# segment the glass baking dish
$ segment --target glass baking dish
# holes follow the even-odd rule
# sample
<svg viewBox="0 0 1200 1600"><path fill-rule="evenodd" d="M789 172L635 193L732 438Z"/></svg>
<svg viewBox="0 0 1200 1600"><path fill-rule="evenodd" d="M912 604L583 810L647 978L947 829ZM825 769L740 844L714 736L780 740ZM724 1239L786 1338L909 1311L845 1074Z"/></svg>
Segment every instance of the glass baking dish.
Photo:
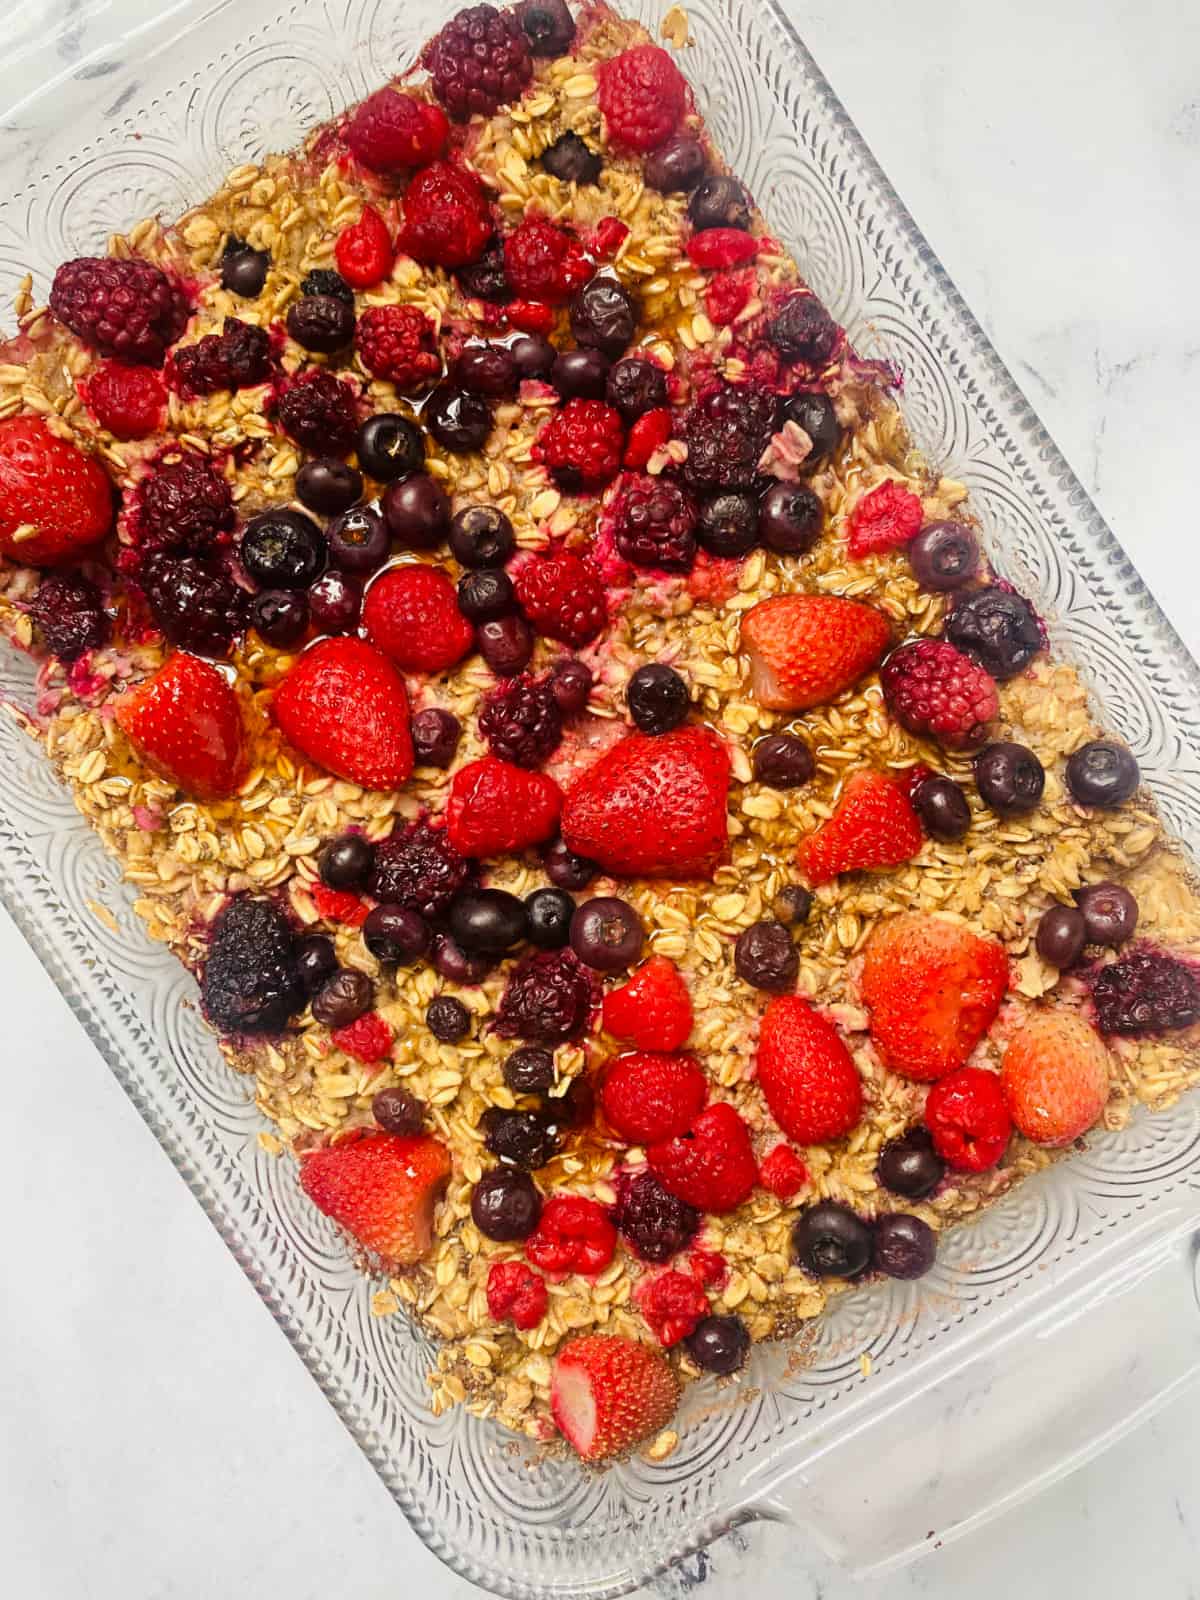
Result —
<svg viewBox="0 0 1200 1600"><path fill-rule="evenodd" d="M1146 1416L1200 1372L1200 1095L1100 1137L944 1240L937 1269L921 1283L873 1287L840 1297L801 1348L756 1347L750 1373L734 1388L693 1385L680 1415L680 1447L661 1465L638 1459L594 1475L457 1411L434 1419L426 1402L427 1341L401 1319L372 1317L369 1287L281 1163L256 1143L262 1122L242 1081L226 1069L195 1008L193 980L145 935L116 872L31 741L0 718L0 895L121 1083L422 1539L457 1572L501 1594L603 1597L628 1591L738 1522L761 1517L793 1524L798 1563L810 1542L860 1573L905 1561L1034 1492ZM1200 844L1200 673L945 275L781 11L768 0L695 0L689 11L694 45L681 58L717 142L863 355L893 359L905 372L904 406L914 437L935 462L968 485L995 560L1050 616L1057 647L1083 665L1106 718L1131 744L1171 826L1191 851ZM44 294L55 265L154 211L171 218L211 190L229 167L296 144L304 132L403 67L452 7L443 0L183 0L54 78L52 37L30 56L45 84L0 120L0 297L8 304L26 269ZM31 662L0 651L0 694L23 705L35 698ZM657 29L667 0L630 0L624 9Z"/></svg>

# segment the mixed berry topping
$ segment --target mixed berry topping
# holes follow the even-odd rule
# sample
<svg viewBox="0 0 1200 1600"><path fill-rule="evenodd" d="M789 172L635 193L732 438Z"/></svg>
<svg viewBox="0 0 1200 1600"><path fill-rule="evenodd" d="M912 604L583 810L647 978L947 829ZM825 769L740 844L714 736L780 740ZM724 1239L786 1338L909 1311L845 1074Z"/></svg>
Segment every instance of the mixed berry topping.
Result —
<svg viewBox="0 0 1200 1600"><path fill-rule="evenodd" d="M207 1016L223 1034L277 1033L304 1004L294 937L285 916L273 900L245 897L234 900L220 913L214 923L201 978L201 990Z"/></svg>
<svg viewBox="0 0 1200 1600"><path fill-rule="evenodd" d="M550 683L521 674L494 689L485 701L478 728L494 754L519 766L535 769L543 765L557 747L562 737L561 714Z"/></svg>
<svg viewBox="0 0 1200 1600"><path fill-rule="evenodd" d="M530 1043L553 1044L578 1037L585 1028L593 1002L593 981L572 950L538 951L524 958L510 974L497 1011L496 1030L502 1037L519 1038Z"/></svg>
<svg viewBox="0 0 1200 1600"><path fill-rule="evenodd" d="M195 555L205 554L235 526L235 514L230 484L207 457L188 451L155 465L139 485L134 498L131 525L135 546L144 555L163 550Z"/></svg>
<svg viewBox="0 0 1200 1600"><path fill-rule="evenodd" d="M357 348L365 367L374 377L389 380L404 390L417 390L427 387L441 375L442 367L434 325L417 307L405 305L367 307L359 320L356 339Z"/></svg>
<svg viewBox="0 0 1200 1600"><path fill-rule="evenodd" d="M64 662L73 662L86 652L103 644L109 634L109 620L99 591L89 579L78 573L49 575L42 580L30 606L30 612L45 648Z"/></svg>
<svg viewBox="0 0 1200 1600"><path fill-rule="evenodd" d="M354 388L325 368L314 368L302 373L285 388L278 401L278 415L281 426L296 443L317 454L343 456L353 448L359 424L359 402Z"/></svg>
<svg viewBox="0 0 1200 1600"><path fill-rule="evenodd" d="M139 579L156 624L171 643L200 655L219 657L227 655L235 638L244 630L247 618L247 597L224 569L192 556L180 556L159 552L149 557L143 564Z"/></svg>
<svg viewBox="0 0 1200 1600"><path fill-rule="evenodd" d="M689 571L696 555L696 508L685 490L668 479L629 475L620 482L612 510L615 543L621 556L636 566L672 571Z"/></svg>
<svg viewBox="0 0 1200 1600"><path fill-rule="evenodd" d="M759 464L774 433L777 419L777 399L770 391L747 384L726 384L711 391L691 408L684 425L684 438L689 453L682 472L689 487L700 493L755 487L759 476Z"/></svg>

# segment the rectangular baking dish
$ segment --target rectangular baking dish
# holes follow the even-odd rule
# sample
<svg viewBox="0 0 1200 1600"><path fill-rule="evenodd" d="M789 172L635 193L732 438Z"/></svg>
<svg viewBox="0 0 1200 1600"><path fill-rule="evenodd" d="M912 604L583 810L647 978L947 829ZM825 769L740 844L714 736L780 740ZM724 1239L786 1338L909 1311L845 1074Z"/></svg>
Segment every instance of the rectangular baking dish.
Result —
<svg viewBox="0 0 1200 1600"><path fill-rule="evenodd" d="M433 1419L426 1401L427 1342L401 1319L372 1317L369 1288L280 1162L259 1149L260 1116L198 1017L191 978L143 933L126 888L32 743L0 718L0 896L102 1054L420 1537L457 1572L502 1595L605 1597L626 1592L739 1522L763 1517L793 1525L798 1565L813 1546L861 1573L905 1561L1031 1494L1149 1414L1200 1372L1200 1096L1100 1137L944 1240L937 1269L919 1285L893 1283L841 1296L802 1348L756 1347L750 1378L726 1392L704 1383L687 1391L677 1451L658 1465L639 1459L596 1476L457 1411ZM1200 842L1200 672L1000 362L781 11L768 0L698 0L689 10L694 45L680 57L717 142L863 355L892 359L905 373L904 407L914 438L936 464L968 485L995 561L1053 619L1056 646L1083 666L1106 719L1128 739L1171 827L1193 853ZM296 144L306 131L402 68L453 7L442 0L184 0L54 78L53 38L29 58L43 85L0 120L0 299L9 304L26 269L43 296L55 265L156 210L169 219L211 191L229 167ZM31 663L0 650L0 695L25 705L34 699ZM655 30L669 9L665 0L633 0L624 8Z"/></svg>

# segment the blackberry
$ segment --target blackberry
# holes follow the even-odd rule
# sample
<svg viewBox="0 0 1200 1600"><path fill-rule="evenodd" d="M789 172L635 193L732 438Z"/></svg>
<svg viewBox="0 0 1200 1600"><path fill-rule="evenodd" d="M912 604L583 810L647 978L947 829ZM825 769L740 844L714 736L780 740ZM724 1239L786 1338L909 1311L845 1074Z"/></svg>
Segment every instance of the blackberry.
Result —
<svg viewBox="0 0 1200 1600"><path fill-rule="evenodd" d="M173 358L174 368L182 389L196 396L256 386L267 381L271 374L270 337L266 330L236 318L226 317L221 334L207 335L194 344L177 349Z"/></svg>
<svg viewBox="0 0 1200 1600"><path fill-rule="evenodd" d="M64 662L72 662L87 651L104 643L108 633L108 619L97 587L81 574L52 574L43 578L30 606L30 612L45 649Z"/></svg>
<svg viewBox="0 0 1200 1600"><path fill-rule="evenodd" d="M171 643L199 655L221 657L228 655L234 638L246 628L248 598L225 571L198 558L157 553L146 562L139 577L155 623Z"/></svg>
<svg viewBox="0 0 1200 1600"><path fill-rule="evenodd" d="M274 1033L283 1029L292 1015L304 1007L305 995L298 968L296 946L291 929L281 909L271 900L245 897L233 900L215 920L201 980L201 990L206 1014L215 1027L224 1034Z"/></svg>
<svg viewBox="0 0 1200 1600"><path fill-rule="evenodd" d="M235 511L229 484L204 456L190 452L156 467L142 480L136 492L134 510L135 542L144 553L165 549L190 554L203 554L235 525Z"/></svg>
<svg viewBox="0 0 1200 1600"><path fill-rule="evenodd" d="M512 289L507 277L502 243L494 238L478 261L458 269L456 275L461 289L466 297L479 299L491 303L502 303L512 298Z"/></svg>
<svg viewBox="0 0 1200 1600"><path fill-rule="evenodd" d="M689 571L695 560L697 511L689 496L676 484L668 480L646 476L632 479L623 488L614 511L614 537L619 554L634 565L673 571Z"/></svg>
<svg viewBox="0 0 1200 1600"><path fill-rule="evenodd" d="M790 296L777 314L769 322L766 329L766 338L788 363L801 362L818 369L827 365L837 349L840 335L838 326L816 297L807 292Z"/></svg>
<svg viewBox="0 0 1200 1600"><path fill-rule="evenodd" d="M1101 1033L1140 1037L1192 1026L1200 1019L1200 985L1192 969L1174 957L1149 949L1139 949L1092 974L1091 989Z"/></svg>
<svg viewBox="0 0 1200 1600"><path fill-rule="evenodd" d="M300 285L302 295L306 297L335 297L353 306L355 299L354 291L340 273L331 269L314 269L305 276Z"/></svg>
<svg viewBox="0 0 1200 1600"><path fill-rule="evenodd" d="M286 323L290 337L305 350L331 354L345 349L354 337L356 324L353 308L338 296L303 296L289 308Z"/></svg>
<svg viewBox="0 0 1200 1600"><path fill-rule="evenodd" d="M472 877L471 863L454 848L443 829L420 819L377 845L374 864L368 883L370 894L381 903L403 906L431 919L446 910L454 896Z"/></svg>
<svg viewBox="0 0 1200 1600"><path fill-rule="evenodd" d="M668 1192L650 1172L643 1171L622 1181L612 1216L613 1223L639 1257L654 1263L664 1263L680 1252L692 1239L699 1229L702 1219L700 1212Z"/></svg>
<svg viewBox="0 0 1200 1600"><path fill-rule="evenodd" d="M536 952L524 958L511 973L499 1005L495 1030L500 1037L522 1039L528 1042L553 1044L578 1037L586 1026L593 1001L593 979L569 949Z"/></svg>
<svg viewBox="0 0 1200 1600"><path fill-rule="evenodd" d="M684 432L689 454L682 471L687 487L705 494L725 489L746 489L754 487L759 476L758 466L776 428L777 400L772 393L753 385L723 385L699 400L686 417Z"/></svg>
<svg viewBox="0 0 1200 1600"><path fill-rule="evenodd" d="M586 185L595 183L602 170L602 158L574 131L566 131L544 150L540 158L544 170L564 182L575 182Z"/></svg>
<svg viewBox="0 0 1200 1600"><path fill-rule="evenodd" d="M59 321L92 349L131 364L159 365L167 348L181 336L190 312L185 294L165 273L148 261L134 258L77 258L58 267L50 293L50 308Z"/></svg>
<svg viewBox="0 0 1200 1600"><path fill-rule="evenodd" d="M466 122L475 113L489 118L502 106L518 99L533 75L529 41L514 14L483 3L458 12L427 47L422 60L431 76L434 93L453 119Z"/></svg>
<svg viewBox="0 0 1200 1600"><path fill-rule="evenodd" d="M357 396L353 388L326 369L313 368L299 375L288 387L278 401L278 417L285 431L296 443L315 453L344 456L354 448L359 422Z"/></svg>
<svg viewBox="0 0 1200 1600"><path fill-rule="evenodd" d="M496 756L527 769L539 768L558 746L562 736L561 714L549 682L536 680L524 673L498 686L487 698L479 720L479 730Z"/></svg>

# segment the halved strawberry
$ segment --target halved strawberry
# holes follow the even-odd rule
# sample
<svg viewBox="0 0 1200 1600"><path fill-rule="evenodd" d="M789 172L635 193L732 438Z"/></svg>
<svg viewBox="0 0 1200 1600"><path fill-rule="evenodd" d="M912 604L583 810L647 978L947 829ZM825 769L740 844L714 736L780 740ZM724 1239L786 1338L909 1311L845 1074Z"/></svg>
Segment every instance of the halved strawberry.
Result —
<svg viewBox="0 0 1200 1600"><path fill-rule="evenodd" d="M677 1050L686 1042L693 1026L693 1010L687 985L675 965L664 956L653 956L627 982L606 994L603 1003L603 1025L608 1032L641 1050L670 1052Z"/></svg>
<svg viewBox="0 0 1200 1600"><path fill-rule="evenodd" d="M304 756L331 773L369 789L385 791L401 788L413 771L414 759L410 731L409 706L405 685L392 663L374 647L355 637L324 638L298 658L274 693L273 715L284 735Z"/></svg>
<svg viewBox="0 0 1200 1600"><path fill-rule="evenodd" d="M225 676L212 664L183 652L174 652L153 675L120 697L115 706L116 721L145 762L190 795L203 799L225 798L235 793L245 773L242 718L237 696Z"/></svg>
<svg viewBox="0 0 1200 1600"><path fill-rule="evenodd" d="M918 818L902 784L875 769L855 772L846 782L832 816L814 833L802 840L797 850L797 862L811 884L820 885L847 871L897 866L911 860L921 849L925 837Z"/></svg>
<svg viewBox="0 0 1200 1600"><path fill-rule="evenodd" d="M452 1167L447 1147L429 1136L402 1137L384 1133L364 1133L300 1155L300 1186L317 1207L391 1267L413 1266L427 1255L432 1243L434 1213L447 1185Z"/></svg>
<svg viewBox="0 0 1200 1600"><path fill-rule="evenodd" d="M757 1078L774 1120L788 1136L803 1145L827 1142L849 1133L861 1119L863 1106L862 1082L857 1068L837 1029L802 997L791 995L772 998L762 1019L757 1060Z"/></svg>
<svg viewBox="0 0 1200 1600"><path fill-rule="evenodd" d="M462 855L479 858L522 850L551 837L558 824L562 798L558 785L545 774L528 771L494 756L487 756L463 766L453 775L446 813L446 830L449 840Z"/></svg>
<svg viewBox="0 0 1200 1600"><path fill-rule="evenodd" d="M1063 1009L1034 1012L1011 1037L1001 1065L1001 1086L1012 1117L1019 1131L1035 1143L1055 1147L1068 1145L1098 1121L1108 1101L1111 1058L1101 1038L1082 1016Z"/></svg>
<svg viewBox="0 0 1200 1600"><path fill-rule="evenodd" d="M663 1356L646 1345L613 1335L587 1335L569 1341L558 1353L551 1377L551 1406L556 1425L584 1461L599 1461L616 1455L666 1426L678 1405L679 1387L677 1378Z"/></svg>
<svg viewBox="0 0 1200 1600"><path fill-rule="evenodd" d="M798 711L825 704L853 685L878 663L892 640L890 620L875 607L839 596L797 593L775 596L759 602L746 613L741 626L742 644L749 658L751 690L759 704L770 709Z"/></svg>
<svg viewBox="0 0 1200 1600"><path fill-rule="evenodd" d="M111 530L114 518L113 487L99 462L53 432L42 416L19 415L0 421L0 552L14 561L37 566L53 566L75 559L83 548L95 544Z"/></svg>

